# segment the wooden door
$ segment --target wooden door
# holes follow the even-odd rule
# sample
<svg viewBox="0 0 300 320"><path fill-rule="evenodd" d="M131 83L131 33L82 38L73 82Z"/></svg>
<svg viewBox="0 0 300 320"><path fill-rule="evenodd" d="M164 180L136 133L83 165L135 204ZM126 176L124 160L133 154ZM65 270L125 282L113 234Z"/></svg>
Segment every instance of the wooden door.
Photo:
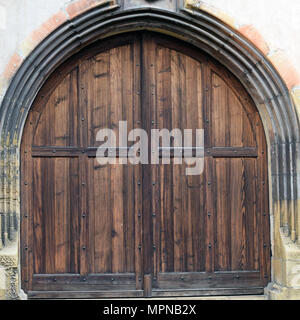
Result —
<svg viewBox="0 0 300 320"><path fill-rule="evenodd" d="M75 297L92 298L102 297L177 296L262 293L270 278L270 254L267 163L266 143L261 120L253 102L239 83L228 71L207 55L177 40L151 33L136 33L113 38L91 46L73 57L58 69L40 91L26 122L21 148L22 168L22 287L32 297ZM97 133L100 129L110 128L118 135L119 121L127 121L128 129L144 128L150 137L151 129L205 129L205 150L204 171L201 175L187 176L185 162L181 165L175 164L172 152L170 165L142 165L122 164L120 150L116 150L119 158L116 164L101 165L96 161Z"/></svg>

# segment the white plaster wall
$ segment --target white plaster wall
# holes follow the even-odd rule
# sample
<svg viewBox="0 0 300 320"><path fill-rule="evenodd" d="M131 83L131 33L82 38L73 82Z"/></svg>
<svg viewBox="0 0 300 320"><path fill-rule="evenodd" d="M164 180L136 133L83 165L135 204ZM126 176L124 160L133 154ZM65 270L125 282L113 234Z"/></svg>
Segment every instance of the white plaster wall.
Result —
<svg viewBox="0 0 300 320"><path fill-rule="evenodd" d="M271 48L276 48L284 50L299 73L300 71L300 0L205 0L204 2L222 10L237 20L237 23L241 25L248 24L253 24L260 32Z"/></svg>
<svg viewBox="0 0 300 320"><path fill-rule="evenodd" d="M285 51L300 74L300 0L205 0L203 2L221 9L226 13L235 18L240 25L249 24L253 24L262 34L272 48L279 48ZM0 74L2 73L11 56L30 33L37 28L52 15L64 7L73 0L0 0Z"/></svg>
<svg viewBox="0 0 300 320"><path fill-rule="evenodd" d="M29 36L32 31L36 29L44 22L61 8L69 1L63 0L0 0L0 74L2 73L10 58L24 40Z"/></svg>

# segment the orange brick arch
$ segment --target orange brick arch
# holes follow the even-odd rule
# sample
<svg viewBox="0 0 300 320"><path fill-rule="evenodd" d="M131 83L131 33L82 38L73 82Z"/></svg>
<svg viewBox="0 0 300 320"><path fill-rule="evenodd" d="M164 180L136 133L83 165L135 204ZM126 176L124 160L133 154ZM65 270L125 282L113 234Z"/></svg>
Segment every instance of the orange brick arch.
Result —
<svg viewBox="0 0 300 320"><path fill-rule="evenodd" d="M206 4L202 1L194 0L185 0L185 7L190 10L204 11L209 13L217 18L221 21L240 33L243 37L249 41L266 56L276 69L286 84L297 107L300 109L300 75L287 56L284 51L271 47L258 30L251 24L247 24L240 26L236 23L235 18L228 15L220 9ZM8 83L20 66L25 58L31 53L33 49L55 30L65 22L72 19L97 6L109 3L112 5L116 4L117 0L77 0L69 3L64 10L60 10L54 14L38 28L31 33L20 45L18 49L12 56L1 77L3 81Z"/></svg>

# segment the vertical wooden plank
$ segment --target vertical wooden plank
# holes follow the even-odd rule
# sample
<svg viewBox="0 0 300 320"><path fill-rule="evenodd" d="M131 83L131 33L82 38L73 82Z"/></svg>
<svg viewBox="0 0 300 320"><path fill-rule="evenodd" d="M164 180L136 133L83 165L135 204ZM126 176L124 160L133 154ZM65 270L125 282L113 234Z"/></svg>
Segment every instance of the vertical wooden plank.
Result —
<svg viewBox="0 0 300 320"><path fill-rule="evenodd" d="M31 148L33 136L33 131L35 127L39 114L30 110L25 127L21 147L21 235L22 243L20 247L21 253L21 276L22 288L27 291L31 285L31 275L33 272L33 250L32 231L33 221L32 198L32 190L34 190L34 184L30 189L29 181L33 181L32 163L31 154ZM25 249L29 246L29 250Z"/></svg>
<svg viewBox="0 0 300 320"><path fill-rule="evenodd" d="M174 261L173 272L179 272L183 271L184 257L185 253L184 246L185 242L184 235L184 230L185 228L182 222L182 213L187 212L186 203L186 183L182 166L174 166L172 164L165 167L165 173L169 172L170 179L165 181L165 187L170 192L168 196L170 202L163 213L166 217L167 222L173 230ZM176 114L174 120L179 124L179 128L186 128L186 123L185 94L185 61L184 57L176 51L170 50L171 68L171 92L170 92L172 99L172 110L168 110L168 105L164 109L164 127L172 131L172 121L173 115L178 110L180 113L180 121ZM166 246L170 247L170 245L168 240ZM170 51L167 48L166 51Z"/></svg>
<svg viewBox="0 0 300 320"><path fill-rule="evenodd" d="M136 282L136 289L141 290L143 285L142 276L144 268L143 261L143 257L144 249L142 245L143 241L143 201L142 178L142 165L135 165L133 169L133 182L132 180L134 196L134 222L135 224L134 229L135 239L133 252L135 264ZM142 59L141 36L137 35L134 40L133 47L133 71L132 93L133 109L132 111L133 127L140 127L142 122L141 100L142 84L141 79L142 65Z"/></svg>
<svg viewBox="0 0 300 320"><path fill-rule="evenodd" d="M80 230L80 275L87 275L91 267L89 264L89 255L93 249L91 245L88 240L89 240L89 232L93 232L88 228L89 224L90 216L91 215L87 214L85 219L81 219ZM81 216L89 212L87 197L88 180L87 177L87 164L85 156L79 156L79 170L80 202L80 212Z"/></svg>
<svg viewBox="0 0 300 320"><path fill-rule="evenodd" d="M89 225L90 235L89 239L90 247L90 272L98 273L105 272L112 272L112 251L111 247L112 225L112 219L110 199L110 180L109 178L110 170L109 166L102 166L94 159L89 159L88 164L89 172L88 176L89 186ZM110 87L110 50L107 50L90 59L90 68L87 70L89 79L87 112L88 118L87 120L89 133L87 138L88 142L87 146L97 146L101 144L96 142L97 132L101 129L110 127L109 113L110 99L111 94Z"/></svg>
<svg viewBox="0 0 300 320"><path fill-rule="evenodd" d="M217 200L216 193L218 182L216 179L216 168L214 160L210 155L205 154L205 165L203 181L203 190L204 194L203 205L203 211L205 215L204 222L205 220L205 229L203 233L202 243L203 251L205 257L204 266L204 270L207 272L213 272L216 268L217 264L216 253L216 248L217 239L216 235L217 217ZM201 89L203 91L202 98L203 126L204 130L204 138L205 148L211 148L214 143L213 122L213 111L214 107L213 88L213 73L207 60L202 65L202 76L203 82Z"/></svg>
<svg viewBox="0 0 300 320"><path fill-rule="evenodd" d="M99 165L95 159L89 159L89 179L91 187L89 197L90 213L94 216L93 225L90 225L90 228L94 228L94 239L90 239L94 244L94 267L93 272L98 273L112 272L112 243L111 239L112 235L112 217L110 199L110 174L109 165L103 166Z"/></svg>
<svg viewBox="0 0 300 320"><path fill-rule="evenodd" d="M244 241L245 249L245 270L255 270L255 256L254 252L255 248L255 219L257 208L256 187L257 183L256 160L252 159L244 159L244 173L245 195L245 237Z"/></svg>
<svg viewBox="0 0 300 320"><path fill-rule="evenodd" d="M54 207L55 235L55 272L60 273L65 273L69 272L69 267L68 263L70 259L69 255L70 253L70 228L69 230L70 224L70 202L69 195L70 197L69 186L69 159L63 159L59 158L54 160L55 162L54 175L55 179L54 184L54 192L55 196L54 203Z"/></svg>
<svg viewBox="0 0 300 320"><path fill-rule="evenodd" d="M33 186L32 189L34 196L33 200L32 223L33 231L34 229L33 236L32 246L34 261L34 273L45 273L45 256L44 243L43 232L45 227L44 222L45 219L43 213L46 211L44 207L44 203L42 197L44 191L42 187L42 182L40 177L44 176L43 175L43 161L40 159L32 159L33 163L32 182ZM29 231L32 232L32 230Z"/></svg>
<svg viewBox="0 0 300 320"><path fill-rule="evenodd" d="M70 124L69 119L69 114L70 110L69 109L70 79L70 75L67 75L59 86L55 91L53 96L53 100L51 102L51 107L54 113L54 123L51 124L54 125L54 140L52 143L53 145L62 146L69 146L71 139L69 129Z"/></svg>
<svg viewBox="0 0 300 320"><path fill-rule="evenodd" d="M203 189L201 189L201 181L203 178L203 173L198 175L186 177L187 187L187 198L188 208L187 213L183 212L183 222L187 220L187 228L185 237L186 247L186 262L185 271L202 271L201 260L202 260L203 252L201 248L199 239L203 239L203 235L205 228L204 219L204 212L200 202L203 197ZM197 61L187 56L186 59L185 68L186 98L184 102L187 122L185 128L193 130L193 145L195 145L195 133L197 129L202 129L203 127L202 91L201 64Z"/></svg>
<svg viewBox="0 0 300 320"><path fill-rule="evenodd" d="M50 274L51 273L55 273L55 235L56 237L55 228L55 220L54 201L55 197L54 188L54 180L53 182L55 163L54 159L47 158L42 161L42 184L40 192L42 192L42 202L44 205L43 215L44 217L44 222L43 226L44 228L43 233L45 245L45 272ZM47 192L43 191L47 190Z"/></svg>
<svg viewBox="0 0 300 320"><path fill-rule="evenodd" d="M258 227L258 232L260 236L259 241L260 263L261 279L266 286L271 279L271 250L270 225L269 198L261 195L266 195L269 193L268 178L268 161L267 148L265 136L262 123L259 115L258 111L254 117L256 125L256 132L259 155L257 162L258 173L256 194L260 208L257 218L259 224Z"/></svg>
<svg viewBox="0 0 300 320"><path fill-rule="evenodd" d="M144 293L145 291L144 295L147 299L148 298L152 297L152 275L150 274L145 274L144 277Z"/></svg>
<svg viewBox="0 0 300 320"><path fill-rule="evenodd" d="M123 214L124 244L124 250L125 254L124 261L124 269L127 272L134 272L135 268L134 263L135 259L134 255L135 247L135 230L134 226L135 222L134 195L134 166L129 163L121 165L123 178L123 199L124 205ZM126 120L129 133L134 127L134 83L134 75L137 63L134 64L134 43L130 43L121 50L122 71L121 79L122 85L122 115L120 120ZM119 159L120 163L126 162L126 159ZM127 134L124 138L127 139Z"/></svg>
<svg viewBox="0 0 300 320"><path fill-rule="evenodd" d="M69 191L69 220L66 222L70 224L69 251L68 272L75 274L79 274L80 270L80 224L82 217L80 213L80 208L79 187L79 163L78 158L70 159L69 172L69 183L68 187Z"/></svg>
<svg viewBox="0 0 300 320"><path fill-rule="evenodd" d="M97 132L101 129L107 128L109 119L108 109L110 104L111 95L110 86L110 50L102 52L90 59L90 68L91 69L87 70L89 79L88 96L88 126L89 130L88 141L88 146L97 146L101 143L96 143L96 138Z"/></svg>
<svg viewBox="0 0 300 320"><path fill-rule="evenodd" d="M79 134L79 138L78 145L82 147L88 146L90 142L88 138L90 136L90 132L87 129L91 127L89 121L90 121L89 117L89 113L91 109L91 105L94 101L92 99L91 93L93 92L94 84L93 78L91 76L91 68L92 68L90 60L80 60L78 70L78 87L79 93L78 91L79 110L78 114L79 118L79 126L78 130Z"/></svg>
<svg viewBox="0 0 300 320"><path fill-rule="evenodd" d="M243 107L238 99L232 91L227 87L227 91L228 119L227 137L226 146L239 147L243 147L244 143L243 138L250 136L252 136L251 128L249 130L249 123L248 119L243 117L245 113ZM246 134L244 137L243 134L244 130L246 130ZM246 146L250 146L247 143Z"/></svg>
<svg viewBox="0 0 300 320"><path fill-rule="evenodd" d="M124 272L124 263L125 259L124 252L124 232L123 227L124 221L123 212L124 208L123 197L123 169L121 165L117 164L115 165L111 165L111 198L113 219L112 226L112 264L113 272ZM121 53L123 49L121 46L110 50L110 87L111 95L110 114L111 128L118 134L119 121L122 117L122 70Z"/></svg>
<svg viewBox="0 0 300 320"><path fill-rule="evenodd" d="M218 217L217 212L217 194L218 182L216 178L216 168L214 159L211 157L205 157L205 174L203 182L204 186L203 188L205 191L205 203L204 207L205 217L205 229L204 236L202 239L203 252L205 252L205 272L212 272L216 270L218 266L217 247L217 243L218 239L216 229L217 231L217 221Z"/></svg>
<svg viewBox="0 0 300 320"><path fill-rule="evenodd" d="M229 191L230 210L227 214L231 215L230 223L231 225L231 247L228 249L231 250L231 270L235 271L238 270L247 270L246 255L246 251L250 243L247 244L246 233L247 222L248 218L247 215L251 213L247 205L247 197L249 197L246 191L246 179L248 178L245 173L245 159L228 159L227 162L230 167L230 173L229 180L226 181Z"/></svg>
<svg viewBox="0 0 300 320"><path fill-rule="evenodd" d="M79 240L80 246L79 254L80 258L80 266L79 271L81 275L87 275L94 266L89 263L93 257L93 247L89 240L93 235L93 229L90 230L89 226L93 221L93 217L90 213L88 203L88 189L91 187L88 178L88 167L87 159L84 153L78 157L78 164L79 172L78 179L80 203L79 202L80 228ZM91 76L90 72L91 68L91 61L88 60L79 61L78 82L79 97L78 99L80 108L78 114L80 119L78 128L79 134L79 139L78 144L82 147L88 147L88 138L89 134L88 130L89 126L89 118L88 116L90 107L89 103L93 103L90 100L90 91L93 90L93 81L91 81Z"/></svg>
<svg viewBox="0 0 300 320"><path fill-rule="evenodd" d="M68 121L69 125L68 132L69 136L68 143L69 146L78 146L79 144L80 139L79 124L79 116L78 95L79 95L78 90L78 83L79 71L77 66L70 74L69 97L69 107L67 111Z"/></svg>
<svg viewBox="0 0 300 320"><path fill-rule="evenodd" d="M212 137L211 138L212 146L229 146L228 131L228 100L227 96L228 94L228 90L225 83L219 76L212 72L212 97L211 104L212 102L211 110L212 117L211 130Z"/></svg>
<svg viewBox="0 0 300 320"><path fill-rule="evenodd" d="M158 247L159 256L156 257L161 261L157 261L157 272L173 271L173 250L172 223L169 219L168 213L171 209L166 201L165 193L167 188L165 178L166 170L165 166L159 165L158 172L159 186L157 194L158 200L158 216L156 220L158 223L154 228L160 228L160 233L158 239L159 249ZM157 44L156 51L156 57L155 61L156 67L157 90L156 107L157 105L156 116L157 128L160 129L166 128L166 124L164 114L164 110L172 105L174 97L171 93L174 85L171 81L171 56L169 50ZM167 124L169 129L170 124Z"/></svg>
<svg viewBox="0 0 300 320"><path fill-rule="evenodd" d="M154 60L155 47L153 41L147 34L143 34L142 43L141 61L142 65L141 78L142 88L141 94L142 126L144 130L149 133L152 127L153 116L153 108L155 101L155 78L153 78ZM152 202L153 192L155 185L153 185L154 179L150 165L143 165L142 171L143 209L143 258L144 274L152 274L154 262L153 261L153 232L152 209ZM150 151L150 144L147 149Z"/></svg>

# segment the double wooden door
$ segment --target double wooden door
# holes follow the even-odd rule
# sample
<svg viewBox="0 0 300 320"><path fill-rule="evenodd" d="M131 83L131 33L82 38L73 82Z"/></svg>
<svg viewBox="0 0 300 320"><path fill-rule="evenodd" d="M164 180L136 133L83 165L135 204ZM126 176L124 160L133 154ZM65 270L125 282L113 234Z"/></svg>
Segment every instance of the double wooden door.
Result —
<svg viewBox="0 0 300 320"><path fill-rule="evenodd" d="M22 251L22 287L31 298L72 297L80 298L244 294L260 294L270 279L270 254L267 161L266 141L260 116L251 99L236 78L209 56L177 40L151 33L135 33L112 38L93 45L77 54L57 69L40 91L30 112L25 126L21 149L22 195L21 247ZM205 135L204 171L201 175L186 176L187 164L175 164L172 151L170 164L124 164L121 156L115 164L100 165L96 160L97 134L100 129L108 128L119 134L119 121L127 121L128 131L141 127L151 136L150 129L204 129Z"/></svg>

